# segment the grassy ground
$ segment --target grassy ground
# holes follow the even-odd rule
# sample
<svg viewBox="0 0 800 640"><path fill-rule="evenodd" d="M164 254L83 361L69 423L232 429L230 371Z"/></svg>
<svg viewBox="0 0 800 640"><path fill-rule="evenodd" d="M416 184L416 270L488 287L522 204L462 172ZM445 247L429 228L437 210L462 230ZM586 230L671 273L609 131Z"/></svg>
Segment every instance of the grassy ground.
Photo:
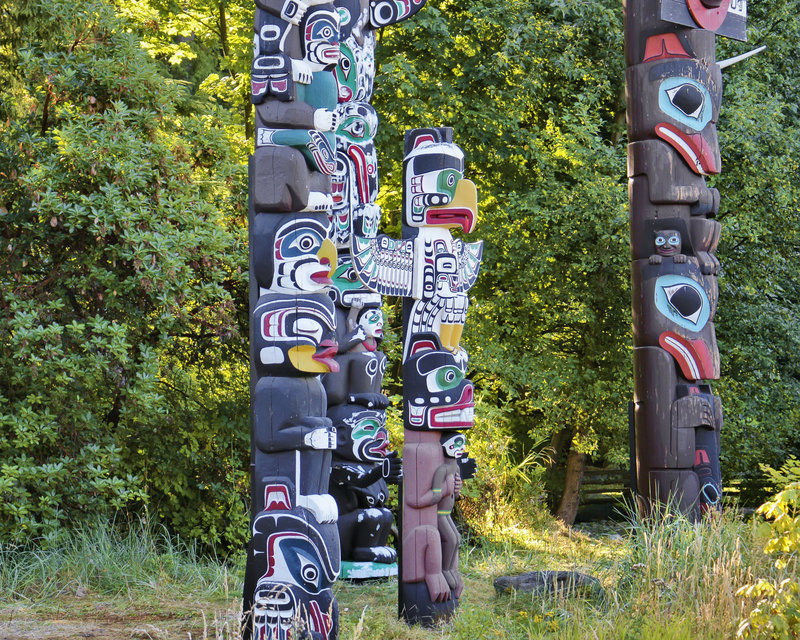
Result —
<svg viewBox="0 0 800 640"><path fill-rule="evenodd" d="M531 527L495 525L485 537L464 541L460 560L467 587L457 614L450 623L434 630L409 627L396 619L396 582L392 580L360 584L338 583L336 589L341 615L342 640L470 640L548 638L668 639L733 637L747 606L734 592L757 577L773 577L776 570L763 552L757 525L730 513L717 520L693 526L681 520L631 524L603 523L571 530L544 519ZM114 534L110 527L96 526L73 535L67 543L50 550L0 548L0 640L28 638L94 639L145 638L236 639L244 557L236 557L226 563L200 558L193 549L163 534L140 527L124 538ZM496 596L491 581L497 576L544 569L577 570L599 578L605 594L576 597Z"/></svg>

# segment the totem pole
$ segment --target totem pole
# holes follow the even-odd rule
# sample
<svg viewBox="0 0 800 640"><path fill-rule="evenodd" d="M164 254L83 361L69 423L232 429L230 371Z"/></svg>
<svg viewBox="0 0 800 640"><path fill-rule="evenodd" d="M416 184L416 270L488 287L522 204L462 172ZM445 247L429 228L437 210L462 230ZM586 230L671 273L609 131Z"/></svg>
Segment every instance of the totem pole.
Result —
<svg viewBox="0 0 800 640"><path fill-rule="evenodd" d="M338 266L329 292L335 304L339 371L326 374L322 379L328 395L328 415L337 431L337 447L333 454L330 492L337 502L339 513L338 527L341 541L341 577L355 579L383 577L397 574L397 552L387 544L393 521L392 513L386 506L389 494L387 484L400 482L401 465L396 453L390 451L385 413L389 400L381 391L387 358L379 349L383 336L382 296L364 287L353 270L350 252L351 234L373 239L377 234L381 213L376 201L378 190L377 155L374 140L379 118L370 103L374 86L376 29L409 18L423 6L424 0L401 4L390 0L334 0L340 19L341 55L335 71L337 86L337 127L335 131L336 168L332 175L333 206L331 213L333 240L338 250Z"/></svg>
<svg viewBox="0 0 800 640"><path fill-rule="evenodd" d="M474 229L477 213L477 191L473 182L463 179L464 154L452 141L452 128L432 128L407 131L405 141L403 200L403 238L397 241L382 234L374 238L352 235L353 268L367 287L382 294L404 297L404 348L403 353L404 435L399 613L408 622L429 625L453 613L464 585L458 570L459 535L450 514L463 480L474 473L474 461L464 458L466 438L459 432L473 426L473 385L465 378L468 356L459 343L467 313L468 291L477 278L482 252L482 242L468 243L452 237L450 229L461 228L466 234Z"/></svg>
<svg viewBox="0 0 800 640"><path fill-rule="evenodd" d="M720 433L723 422L720 399L713 394L709 381L719 379L720 363L713 322L717 307L719 262L715 256L721 225L714 219L719 207L719 191L706 185L704 176L720 173L720 155L716 129L722 94L721 66L715 60L715 32L744 39L744 8L738 0L625 0L627 82L628 162L632 264L632 297L634 348L634 419L637 491L645 514L655 505L669 505L695 520L707 511L717 509L722 493L719 453Z"/></svg>
<svg viewBox="0 0 800 640"><path fill-rule="evenodd" d="M339 59L339 13L331 3L306 4L295 0L256 0L252 98L255 108L255 150L250 159L250 190L251 426L251 532L244 583L242 636L247 640L332 639L338 635L338 610L331 588L339 572L340 559L336 502L328 493L332 452L336 445L336 431L327 415L327 401L320 375L338 370L334 304L327 292L338 261L329 216L333 203L330 177L336 168L334 132L338 123L335 67Z"/></svg>

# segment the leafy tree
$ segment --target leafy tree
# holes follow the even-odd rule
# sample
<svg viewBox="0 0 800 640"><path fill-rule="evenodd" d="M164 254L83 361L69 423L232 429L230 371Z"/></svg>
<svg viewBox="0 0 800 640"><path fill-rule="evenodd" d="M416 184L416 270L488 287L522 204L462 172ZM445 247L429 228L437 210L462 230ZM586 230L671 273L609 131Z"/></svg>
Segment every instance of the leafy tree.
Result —
<svg viewBox="0 0 800 640"><path fill-rule="evenodd" d="M52 1L5 3L1 21L15 26L3 34L0 66L10 79L11 93L4 92L0 128L0 290L0 460L0 538L57 535L59 527L144 500L181 532L211 542L238 542L246 528L243 505L234 490L245 483L247 439L243 332L234 302L244 296L246 247L239 222L245 214L241 139L230 135L228 116L222 111L193 112L185 89L165 78L117 16L111 3L100 0L79 3Z"/></svg>
<svg viewBox="0 0 800 640"><path fill-rule="evenodd" d="M465 4L445 0L430 2L418 17L383 34L376 104L382 117L380 150L398 149L402 129L431 124L454 125L456 141L466 150L469 176L479 185L481 214L475 235L486 240L482 274L475 288L465 340L484 401L505 407L505 420L495 428L515 435L518 448L562 434L560 455L571 449L578 464L590 453L618 461L624 458L630 373L627 201L625 170L624 110L621 7L615 2L572 3L479 1ZM398 153L382 164L385 208L396 212L399 175Z"/></svg>

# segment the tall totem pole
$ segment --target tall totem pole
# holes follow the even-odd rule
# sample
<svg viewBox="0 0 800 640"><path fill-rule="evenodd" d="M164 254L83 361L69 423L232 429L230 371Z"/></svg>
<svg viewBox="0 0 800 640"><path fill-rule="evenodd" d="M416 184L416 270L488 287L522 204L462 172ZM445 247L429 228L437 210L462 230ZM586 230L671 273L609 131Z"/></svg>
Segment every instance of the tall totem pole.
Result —
<svg viewBox="0 0 800 640"><path fill-rule="evenodd" d="M708 381L719 379L720 363L713 322L717 307L719 263L715 255L721 227L715 218L719 205L719 191L706 186L705 176L720 173L720 154L716 129L722 94L721 69L715 58L716 33L743 39L745 10L742 0L625 0L625 33L627 73L628 166L632 263L632 297L634 348L634 413L637 490L646 513L654 505L672 503L672 507L696 519L704 512L718 507L722 492L719 456L722 408Z"/></svg>
<svg viewBox="0 0 800 640"><path fill-rule="evenodd" d="M401 474L400 458L390 451L385 411L390 401L381 391L387 358L380 350L383 333L382 297L364 286L354 272L350 253L351 235L373 238L377 233L382 212L376 202L378 191L378 165L374 138L377 132L378 116L370 103L374 87L376 29L411 17L423 6L424 0L403 4L388 0L335 0L340 19L340 59L336 69L337 90L336 169L332 176L332 238L338 250L338 263L329 292L335 304L339 370L322 376L327 393L328 415L337 431L337 446L333 453L330 488L339 510L338 528L341 542L341 578L361 579L397 575L396 550L387 544L394 518L386 505L389 495L387 483L397 483Z"/></svg>
<svg viewBox="0 0 800 640"><path fill-rule="evenodd" d="M307 4L293 0L256 0L252 100L255 105L255 150L250 159L250 212L249 216L251 339L251 530L243 597L243 638L261 640L283 640L290 637L326 640L338 636L338 610L331 588L339 573L340 561L336 503L328 493L332 451L336 445L336 432L326 414L326 395L320 375L337 370L334 305L327 292L337 262L336 249L330 239L331 175L336 168L334 132L338 123L335 67L339 59L339 15L332 3Z"/></svg>
<svg viewBox="0 0 800 640"><path fill-rule="evenodd" d="M477 190L472 182L464 179L464 154L452 141L451 128L425 128L406 132L403 183L402 239L396 240L382 234L374 238L352 236L352 255L355 271L368 288L386 295L404 296L403 402L404 432L399 612L408 622L429 625L452 614L464 585L458 570L459 534L450 515L463 478L471 477L475 462L465 457L466 437L460 432L473 426L473 386L465 377L469 356L459 344L467 313L468 291L477 278L482 252L482 242L468 243L452 237L450 229L459 228L465 233L473 231L477 216Z"/></svg>
<svg viewBox="0 0 800 640"><path fill-rule="evenodd" d="M381 337L380 297L363 288L349 265L350 233L374 238L381 213L377 205L377 161L373 142L378 118L369 103L373 88L375 30L414 15L426 1L362 0L256 0L251 94L255 109L255 151L250 158L249 197L251 390L251 530L243 597L243 637L247 640L332 640L338 636L338 608L331 588L341 569L340 530L346 559L358 564L356 577L391 574L395 551L385 544L393 519L384 505L387 481L399 477L399 463L388 453L384 411L388 400L380 392L386 357L377 350Z"/></svg>

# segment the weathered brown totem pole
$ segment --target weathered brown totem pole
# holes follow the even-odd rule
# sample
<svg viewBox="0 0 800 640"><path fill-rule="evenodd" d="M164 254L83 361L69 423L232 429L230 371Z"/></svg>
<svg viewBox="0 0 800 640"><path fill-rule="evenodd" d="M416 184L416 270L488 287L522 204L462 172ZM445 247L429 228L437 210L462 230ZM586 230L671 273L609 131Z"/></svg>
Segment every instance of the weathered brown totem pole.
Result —
<svg viewBox="0 0 800 640"><path fill-rule="evenodd" d="M468 233L474 229L477 215L477 190L472 182L464 179L464 154L452 141L451 128L432 128L407 131L405 141L402 239L395 240L381 234L375 238L352 236L353 267L361 280L371 289L385 295L404 296L404 350L403 354L404 434L399 613L410 623L431 624L452 614L464 585L458 570L458 551L460 537L450 515L464 478L472 476L475 461L464 458L466 439L460 431L470 428L473 422L473 385L465 378L468 356L459 343L467 313L468 291L477 278L482 252L482 243L467 243L452 236L450 230L457 227Z"/></svg>
<svg viewBox="0 0 800 640"><path fill-rule="evenodd" d="M706 186L705 176L720 173L720 154L716 129L722 94L721 68L715 57L715 33L744 38L744 10L733 0L625 0L625 33L627 72L628 164L632 263L632 297L634 348L634 416L637 490L645 512L657 504L668 504L696 520L705 511L717 509L722 493L719 454L722 408L708 381L719 379L720 363L713 322L717 307L719 262L715 256L721 225L714 219L719 207L719 191Z"/></svg>
<svg viewBox="0 0 800 640"><path fill-rule="evenodd" d="M339 509L338 529L341 543L341 578L361 579L397 575L396 550L387 544L394 518L386 505L389 495L387 483L398 483L401 475L400 459L390 450L385 413L389 400L381 391L387 358L379 349L383 336L382 296L364 287L353 270L350 252L351 234L371 238L377 235L381 212L376 202L378 191L378 165L374 140L378 125L378 116L370 103L374 86L376 29L408 18L423 6L424 0L404 4L388 0L334 0L340 19L340 58L335 70L337 86L337 127L335 131L336 168L332 176L333 205L331 215L333 240L338 250L338 264L329 293L335 304L339 371L323 375L323 383L327 391L328 415L337 431L337 445L333 455L330 489Z"/></svg>

